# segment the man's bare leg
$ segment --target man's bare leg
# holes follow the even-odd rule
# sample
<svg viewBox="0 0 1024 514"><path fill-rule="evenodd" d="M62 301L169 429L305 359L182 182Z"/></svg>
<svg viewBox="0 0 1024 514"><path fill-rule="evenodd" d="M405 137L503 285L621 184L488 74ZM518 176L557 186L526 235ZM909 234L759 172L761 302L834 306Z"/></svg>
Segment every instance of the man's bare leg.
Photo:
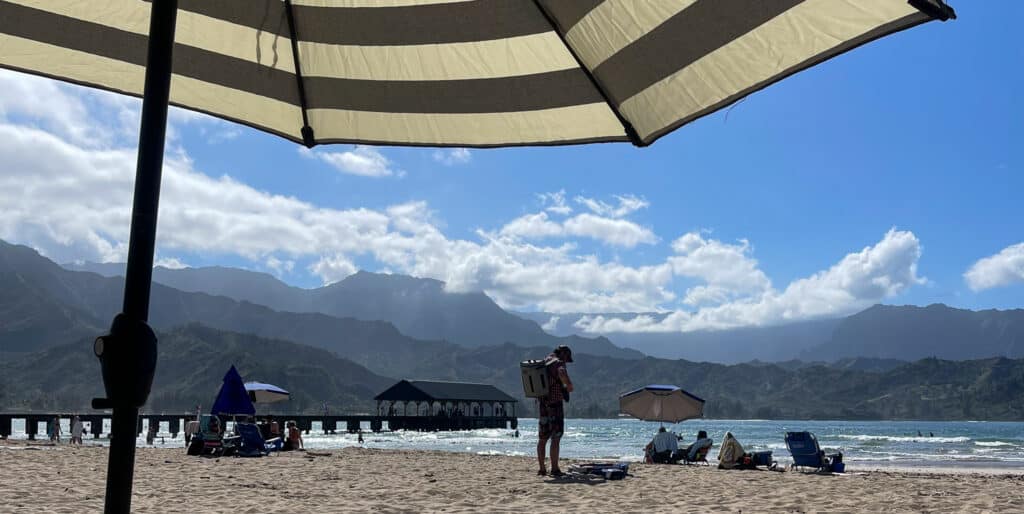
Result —
<svg viewBox="0 0 1024 514"><path fill-rule="evenodd" d="M539 465L539 474L546 474L545 455L545 451L546 447L547 439L539 439L537 446L537 454ZM555 453L556 449L553 442L552 451Z"/></svg>
<svg viewBox="0 0 1024 514"><path fill-rule="evenodd" d="M552 437L551 440L550 456L551 460L551 470L553 474L560 471L558 462L560 449L560 437Z"/></svg>

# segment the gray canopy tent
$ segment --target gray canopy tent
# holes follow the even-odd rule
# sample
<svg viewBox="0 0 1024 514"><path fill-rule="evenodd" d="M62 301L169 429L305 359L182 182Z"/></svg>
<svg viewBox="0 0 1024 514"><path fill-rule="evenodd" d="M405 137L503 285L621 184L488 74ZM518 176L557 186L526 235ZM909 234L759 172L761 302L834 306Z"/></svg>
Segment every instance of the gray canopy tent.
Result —
<svg viewBox="0 0 1024 514"><path fill-rule="evenodd" d="M0 66L144 98L123 310L113 321L110 334L96 340L107 397L93 402L97 408L113 408L112 437L107 479L106 511L127 512L130 508L137 413L148 397L156 362L156 339L147 322L167 108L171 104L234 121L307 145L350 142L372 144L481 147L627 141L643 147L682 125L713 112L790 75L873 40L928 21L955 18L953 10L940 0L664 0L644 2L633 0L109 0L98 2L64 0L0 0Z"/></svg>

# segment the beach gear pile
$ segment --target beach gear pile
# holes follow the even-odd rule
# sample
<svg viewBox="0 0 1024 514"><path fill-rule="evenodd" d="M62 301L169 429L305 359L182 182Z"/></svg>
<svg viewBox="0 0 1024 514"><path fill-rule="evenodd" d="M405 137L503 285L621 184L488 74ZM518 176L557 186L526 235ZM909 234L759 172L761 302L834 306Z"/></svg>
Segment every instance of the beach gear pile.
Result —
<svg viewBox="0 0 1024 514"><path fill-rule="evenodd" d="M586 462L569 465L569 469L570 473L590 476L597 476L602 477L607 480L620 480L624 478L628 475L629 464L626 462Z"/></svg>

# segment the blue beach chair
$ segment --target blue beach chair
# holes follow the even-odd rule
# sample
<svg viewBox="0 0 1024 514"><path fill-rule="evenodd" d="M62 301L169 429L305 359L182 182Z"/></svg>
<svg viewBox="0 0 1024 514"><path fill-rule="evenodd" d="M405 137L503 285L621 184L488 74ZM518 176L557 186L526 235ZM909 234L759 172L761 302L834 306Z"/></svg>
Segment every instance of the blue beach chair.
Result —
<svg viewBox="0 0 1024 514"><path fill-rule="evenodd" d="M830 471L841 472L845 469L842 460L842 454L826 455L819 445L814 435L809 432L787 432L785 436L785 443L793 458L793 468L810 468L816 471Z"/></svg>
<svg viewBox="0 0 1024 514"><path fill-rule="evenodd" d="M269 455L270 452L280 449L280 438L275 438L268 440L264 440L262 435L256 425L249 423L240 423L235 427L241 439L241 444L238 453L241 456L258 456Z"/></svg>

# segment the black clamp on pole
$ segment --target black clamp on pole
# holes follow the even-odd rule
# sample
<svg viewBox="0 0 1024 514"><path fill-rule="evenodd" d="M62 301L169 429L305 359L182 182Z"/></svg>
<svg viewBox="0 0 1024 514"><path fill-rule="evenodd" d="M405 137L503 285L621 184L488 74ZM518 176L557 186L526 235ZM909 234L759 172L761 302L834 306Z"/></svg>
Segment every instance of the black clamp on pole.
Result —
<svg viewBox="0 0 1024 514"><path fill-rule="evenodd" d="M100 359L102 376L107 398L95 398L92 402L93 409L111 409L116 407L139 408L145 404L151 390L157 361L157 338L154 332L145 321L130 318L122 312L114 318L109 334L98 337L94 343L94 353Z"/></svg>

